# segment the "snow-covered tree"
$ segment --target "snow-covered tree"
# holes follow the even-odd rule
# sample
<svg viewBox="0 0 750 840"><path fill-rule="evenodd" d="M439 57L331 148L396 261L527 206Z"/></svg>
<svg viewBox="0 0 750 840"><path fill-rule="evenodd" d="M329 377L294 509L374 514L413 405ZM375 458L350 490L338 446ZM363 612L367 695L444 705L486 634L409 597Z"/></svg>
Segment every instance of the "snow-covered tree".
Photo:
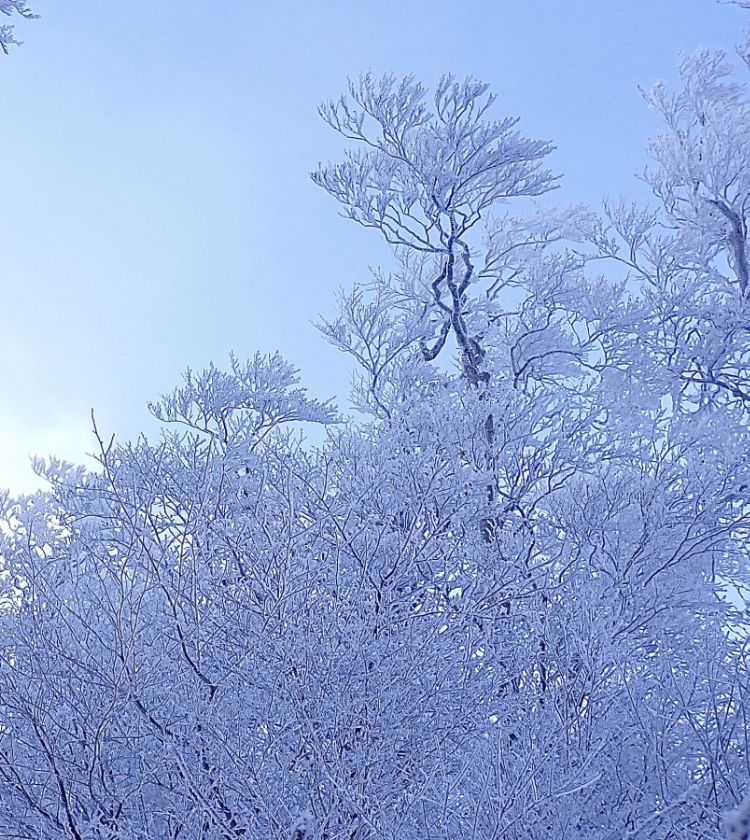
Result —
<svg viewBox="0 0 750 840"><path fill-rule="evenodd" d="M322 107L323 118L354 144L343 163L321 166L314 177L358 223L378 231L394 246L396 270L341 296L338 314L320 324L327 338L355 359L360 371L353 397L365 416L349 421L299 387L296 372L277 355L187 374L182 386L150 407L164 428L160 440L118 444L96 429L99 469L90 471L53 461L40 465L51 491L4 502L0 538L0 835L9 837L89 840L291 838L295 840L551 839L710 840L742 836L749 778L747 623L750 451L746 373L746 104L725 57L703 52L683 63L678 93L659 86L648 98L665 119L648 176L659 202L648 209L613 203L602 214L532 203L556 185L544 162L551 146L519 135L515 119L491 120L494 99L479 81L440 80L431 105L415 80L364 76L343 99ZM309 422L327 428L325 442L314 448L301 434Z"/></svg>
<svg viewBox="0 0 750 840"><path fill-rule="evenodd" d="M496 99L484 84L470 78L460 83L450 76L441 78L433 98L433 112L425 105L426 90L410 76L399 81L390 75L376 81L368 73L349 85L349 96L321 106L322 117L336 130L359 145L348 153L343 163L320 166L312 178L344 205L349 216L364 226L378 229L389 243L409 255L421 256L433 272L424 287L424 317L429 316L430 329L421 341L425 360L435 359L450 334L456 339L465 376L475 385L489 376L482 366L483 348L468 319L467 292L475 279L468 238L472 230L497 203L519 196L538 196L554 188L555 180L543 164L552 147L548 142L525 139L516 129L518 120L509 118L491 122L486 115Z"/></svg>
<svg viewBox="0 0 750 840"><path fill-rule="evenodd" d="M664 116L666 132L651 147L656 166L646 174L662 207L607 206L603 221L577 208L490 216L492 192L479 213L465 207L457 218L468 222L453 258L450 210L443 226L439 199L410 185L441 183L449 196L460 195L460 139L471 133L462 127L450 133L442 179L423 177L422 148L436 146L444 90L485 90L474 82L441 81L435 99L436 118L423 109L421 87L387 78L377 85L367 76L340 103L323 108L325 120L366 150L319 170L314 178L346 206L354 220L380 230L393 245L398 269L343 298L338 317L321 324L329 340L356 359L362 369L357 401L391 431L417 401L425 412L425 387L439 394L432 410L455 423L453 458L464 470L466 493L482 501L464 522L482 536L500 569L511 555L503 544L514 517L532 591L507 589L503 607L522 622L525 634L508 645L520 658L514 699L532 733L530 709L546 736L535 764L533 740L522 747L526 783L546 778L549 786L535 800L524 800L510 787L519 816L502 815L520 836L718 836L721 809L738 801L747 779L745 726L726 723L744 714L747 694L745 617L727 599L747 596L747 525L746 304L745 88L731 82L727 58L703 51L681 65L683 90L672 95L659 85L648 99ZM471 399L454 379L427 365L453 334ZM522 408L540 419L520 435L513 419ZM551 652L569 650L574 638L577 665L571 670ZM491 817L483 829L488 836L515 836ZM497 775L508 785L513 766L505 760ZM380 136L365 131L368 115L379 123ZM571 691L570 679L585 673L588 683ZM415 113L405 129L391 114ZM611 266L608 283L594 272ZM579 658L583 649L591 659L582 671ZM408 420L409 428L426 429L430 424ZM579 740L570 751L571 724ZM511 455L508 440L524 445ZM451 294L454 270L460 295ZM471 99L469 118L479 109Z"/></svg>

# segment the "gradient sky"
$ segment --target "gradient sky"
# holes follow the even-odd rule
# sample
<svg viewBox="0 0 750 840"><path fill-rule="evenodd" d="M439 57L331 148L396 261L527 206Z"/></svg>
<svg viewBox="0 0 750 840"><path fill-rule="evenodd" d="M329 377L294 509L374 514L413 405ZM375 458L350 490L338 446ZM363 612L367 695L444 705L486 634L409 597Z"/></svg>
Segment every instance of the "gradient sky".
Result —
<svg viewBox="0 0 750 840"><path fill-rule="evenodd" d="M430 85L445 71L478 76L500 95L494 113L518 115L525 134L557 143L551 166L565 176L556 200L599 204L601 197L640 190L633 176L646 162L645 143L655 124L636 87L674 76L678 53L702 46L732 48L743 26L742 11L705 0L472 0L462 5L444 0L297 0L293 2L167 0L120 3L112 0L29 0L42 19L18 24L16 35L26 43L0 59L0 109L3 125L1 254L3 315L0 338L5 364L5 398L0 405L0 485L20 491L36 486L28 456L52 452L76 461L92 448L89 410L95 407L100 428L127 439L149 425L146 402L176 385L184 367L224 362L232 349L242 356L277 349L302 369L304 383L319 397L347 395L349 363L323 342L311 323L320 314L332 314L334 290L368 278L368 267L387 262L387 251L374 234L340 218L336 203L311 183L308 174L318 161L338 157L343 144L317 117L316 104L343 91L347 76L367 70L413 74Z"/></svg>

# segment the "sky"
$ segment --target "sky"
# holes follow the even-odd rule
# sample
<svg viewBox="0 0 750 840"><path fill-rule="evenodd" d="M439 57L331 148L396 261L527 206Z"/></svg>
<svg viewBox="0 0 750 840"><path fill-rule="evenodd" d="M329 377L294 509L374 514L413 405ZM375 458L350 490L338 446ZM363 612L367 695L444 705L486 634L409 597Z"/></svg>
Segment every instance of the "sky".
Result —
<svg viewBox="0 0 750 840"><path fill-rule="evenodd" d="M3 142L0 230L2 313L0 339L5 371L4 399L0 403L0 485L21 493L40 486L30 467L31 454L81 461L93 447L90 410L104 434L127 440L152 427L145 403L177 385L184 368L226 363L230 350L242 357L278 350L301 370L303 382L315 397L346 400L351 364L322 340L313 323L320 315L333 315L335 290L368 279L370 267L388 264L388 252L375 233L342 218L337 203L312 183L308 174L320 161L339 158L344 144L317 116L317 104L344 91L347 77L361 72L411 74L430 86L445 72L479 77L499 95L494 114L519 116L525 135L557 144L550 166L563 177L556 201L599 205L603 197L642 191L634 175L647 164L646 142L657 126L637 87L674 78L678 55L702 46L732 49L743 27L743 11L707 0L479 0L463 4L442 0L290 0L286 2L169 0L120 3L97 0L28 0L41 19L18 22L16 36L25 43L0 59L0 108Z"/></svg>

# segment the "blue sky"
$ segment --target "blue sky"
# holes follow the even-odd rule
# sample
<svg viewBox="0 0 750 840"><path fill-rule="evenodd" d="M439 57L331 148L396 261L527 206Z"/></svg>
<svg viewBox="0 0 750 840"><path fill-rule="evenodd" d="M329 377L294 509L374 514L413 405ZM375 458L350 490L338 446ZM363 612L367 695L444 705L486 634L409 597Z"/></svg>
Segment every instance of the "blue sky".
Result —
<svg viewBox="0 0 750 840"><path fill-rule="evenodd" d="M599 204L602 197L639 190L633 175L646 164L645 141L655 127L636 85L674 76L678 53L702 46L732 48L743 26L742 11L703 0L479 0L461 5L440 0L298 0L286 2L168 0L130 3L34 0L39 21L18 23L17 36L27 43L0 60L3 167L0 237L4 314L0 338L6 369L5 398L0 406L0 485L23 491L36 485L28 456L53 452L78 461L91 446L89 410L95 407L100 427L126 439L149 425L145 402L177 384L182 369L226 360L230 349L243 356L277 349L302 369L304 381L317 397L346 396L349 363L323 342L311 323L319 314L332 314L334 290L368 278L368 267L389 261L376 235L340 218L335 202L314 186L307 175L318 161L338 157L342 144L316 115L317 103L343 91L347 77L362 71L412 73L430 85L445 71L483 78L499 96L495 114L519 115L525 134L557 143L551 166L565 176L556 200Z"/></svg>

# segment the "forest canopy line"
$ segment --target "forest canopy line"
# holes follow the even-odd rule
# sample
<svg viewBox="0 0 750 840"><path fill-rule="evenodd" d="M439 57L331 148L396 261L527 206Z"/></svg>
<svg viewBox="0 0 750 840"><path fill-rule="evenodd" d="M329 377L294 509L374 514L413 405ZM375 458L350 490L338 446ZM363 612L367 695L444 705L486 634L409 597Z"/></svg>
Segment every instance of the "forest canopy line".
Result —
<svg viewBox="0 0 750 840"><path fill-rule="evenodd" d="M662 122L645 176L655 199L648 207L621 200L601 212L536 202L558 186L547 140L530 139L483 82L445 75L431 92L413 77L362 75L319 112L348 145L342 160L320 165L311 177L352 219L390 243L395 267L341 294L336 315L319 323L324 337L354 360L353 418L306 393L293 366L276 353L187 372L180 387L150 405L162 437L118 443L94 423L96 470L52 459L35 463L49 490L0 502L0 836L28 840L266 840L528 840L747 840L750 821L748 542L750 535L750 319L747 216L750 209L749 40L734 57L704 49L681 60L676 88L657 83L645 97ZM31 15L24 2L0 0L0 13ZM310 423L325 429L325 442L315 447L303 436ZM0 46L14 44L12 28L1 27Z"/></svg>

